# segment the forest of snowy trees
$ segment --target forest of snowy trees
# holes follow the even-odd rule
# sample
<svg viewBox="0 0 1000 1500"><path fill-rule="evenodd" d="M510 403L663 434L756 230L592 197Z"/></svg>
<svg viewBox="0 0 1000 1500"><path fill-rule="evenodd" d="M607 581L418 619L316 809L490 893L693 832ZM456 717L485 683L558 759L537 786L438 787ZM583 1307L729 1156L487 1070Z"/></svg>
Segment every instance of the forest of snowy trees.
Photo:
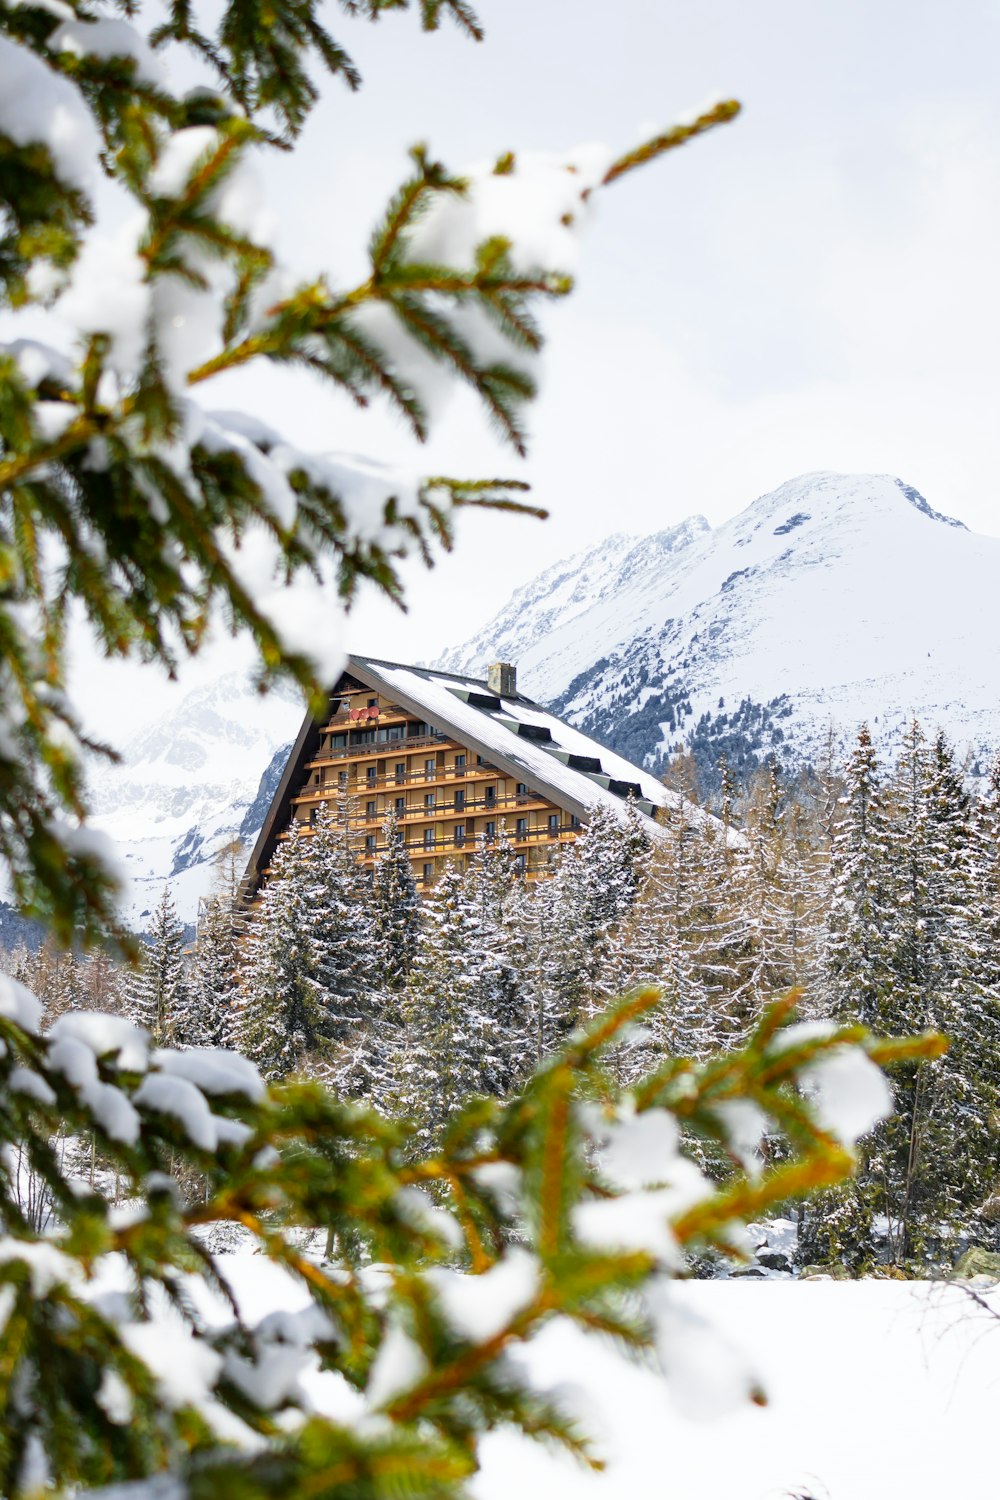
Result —
<svg viewBox="0 0 1000 1500"><path fill-rule="evenodd" d="M713 814L671 819L661 840L650 843L640 818L598 813L543 882L524 884L505 836L481 846L466 873L450 868L421 901L401 835L391 820L373 876L360 868L347 804L323 807L315 824L283 840L258 908L249 921L232 917L236 867L231 852L221 890L204 906L190 954L167 890L154 916L138 971L115 969L104 956L13 953L7 965L58 1014L67 1009L115 1008L148 1029L157 1044L231 1046L253 1060L269 1082L297 1073L324 1078L341 1094L419 1122L418 1143L430 1150L469 1095L509 1097L574 1026L592 1019L613 997L650 982L663 990L662 1004L616 1053L615 1068L626 1085L666 1056L702 1059L745 1042L769 999L798 987L812 1025L860 1022L883 1035L939 1029L951 1039L947 1056L895 1070L896 1113L864 1144L860 1176L812 1204L800 1221L800 1259L866 1269L878 1261L907 1266L951 1262L968 1243L993 1246L1000 1212L994 1165L1000 1121L996 1063L1000 1029L1000 763L980 796L971 794L951 746L912 724L895 765L881 765L865 727L846 766L787 780L773 764L737 795L726 775Z"/></svg>

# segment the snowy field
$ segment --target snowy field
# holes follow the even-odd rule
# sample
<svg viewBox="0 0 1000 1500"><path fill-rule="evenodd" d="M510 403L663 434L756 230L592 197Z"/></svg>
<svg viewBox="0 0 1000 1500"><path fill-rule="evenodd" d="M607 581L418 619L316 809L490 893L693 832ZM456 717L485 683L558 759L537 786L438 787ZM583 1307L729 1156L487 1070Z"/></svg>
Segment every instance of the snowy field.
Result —
<svg viewBox="0 0 1000 1500"><path fill-rule="evenodd" d="M725 1416L697 1420L677 1413L660 1375L625 1361L617 1350L564 1324L552 1324L532 1347L530 1358L536 1384L560 1388L600 1442L608 1467L599 1475L512 1433L496 1433L483 1444L484 1466L472 1489L477 1500L737 1500L775 1500L793 1494L816 1500L949 1500L995 1493L994 1436L1000 1411L1000 1323L960 1287L944 1283L748 1280L678 1283L676 1293L685 1309L707 1319L749 1354L768 1394L768 1406L745 1405ZM290 1309L305 1305L305 1296L278 1268L241 1251L220 1259L242 1302L260 1317L265 1302ZM317 1405L343 1418L355 1404L339 1379L316 1374L312 1386ZM975 1294L1000 1316L999 1289ZM704 1372L711 1389L717 1372Z"/></svg>

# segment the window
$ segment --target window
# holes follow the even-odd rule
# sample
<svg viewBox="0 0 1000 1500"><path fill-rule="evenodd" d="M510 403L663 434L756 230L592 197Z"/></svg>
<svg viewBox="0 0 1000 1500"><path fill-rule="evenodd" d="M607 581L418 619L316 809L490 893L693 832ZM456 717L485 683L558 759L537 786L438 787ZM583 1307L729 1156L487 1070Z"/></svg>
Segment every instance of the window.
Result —
<svg viewBox="0 0 1000 1500"><path fill-rule="evenodd" d="M496 786L488 786L485 790L485 802L487 806L495 806L497 799L497 790Z"/></svg>
<svg viewBox="0 0 1000 1500"><path fill-rule="evenodd" d="M406 763L396 763L395 768L395 779L398 783L404 781L406 776Z"/></svg>
<svg viewBox="0 0 1000 1500"><path fill-rule="evenodd" d="M425 794L424 803L426 808L433 809L436 803L436 793L430 792Z"/></svg>
<svg viewBox="0 0 1000 1500"><path fill-rule="evenodd" d="M456 847L463 847L466 841L466 828L464 823L455 824L454 833L454 842Z"/></svg>
<svg viewBox="0 0 1000 1500"><path fill-rule="evenodd" d="M367 701L367 708L378 708L378 698L369 698Z"/></svg>
<svg viewBox="0 0 1000 1500"><path fill-rule="evenodd" d="M560 827L560 816L557 812L548 815L548 831L550 835L554 836L558 834Z"/></svg>
<svg viewBox="0 0 1000 1500"><path fill-rule="evenodd" d="M423 840L425 848L431 848L435 846L436 842L436 830L432 827L424 830L424 838Z"/></svg>
<svg viewBox="0 0 1000 1500"><path fill-rule="evenodd" d="M466 794L464 790L460 789L456 789L454 796L454 807L456 812L460 812L464 811L466 804Z"/></svg>
<svg viewBox="0 0 1000 1500"><path fill-rule="evenodd" d="M484 760L481 754L477 754L476 759L477 765L481 766L484 764Z"/></svg>
<svg viewBox="0 0 1000 1500"><path fill-rule="evenodd" d="M528 789L526 784L522 783L517 783L516 788L516 794L519 796L528 796Z"/></svg>
<svg viewBox="0 0 1000 1500"><path fill-rule="evenodd" d="M514 870L517 875L524 875L526 871L526 855L523 853L516 855L514 862Z"/></svg>
<svg viewBox="0 0 1000 1500"><path fill-rule="evenodd" d="M496 823L493 821L487 821L485 827L485 837L488 841L494 839L496 835Z"/></svg>
<svg viewBox="0 0 1000 1500"><path fill-rule="evenodd" d="M366 803L366 817L373 818L377 815L377 804L375 800L368 800Z"/></svg>
<svg viewBox="0 0 1000 1500"><path fill-rule="evenodd" d="M466 756L463 752L462 754L456 754L454 762L455 768L457 770L463 770L466 766Z"/></svg>
<svg viewBox="0 0 1000 1500"><path fill-rule="evenodd" d="M376 840L374 835L367 835L365 838L365 850L366 854L374 854L376 847Z"/></svg>
<svg viewBox="0 0 1000 1500"><path fill-rule="evenodd" d="M570 827L573 829L579 829L580 825L580 819L575 815L571 815L570 822Z"/></svg>
<svg viewBox="0 0 1000 1500"><path fill-rule="evenodd" d="M426 759L425 760L425 774L428 776L433 776L436 771L436 757L431 757Z"/></svg>
<svg viewBox="0 0 1000 1500"><path fill-rule="evenodd" d="M345 770L341 770L338 777L339 785L343 787L347 785L348 777L348 772Z"/></svg>
<svg viewBox="0 0 1000 1500"><path fill-rule="evenodd" d="M423 866L423 878L424 882L430 882L433 877L433 872L434 868L433 863L425 863Z"/></svg>
<svg viewBox="0 0 1000 1500"><path fill-rule="evenodd" d="M523 839L527 837L527 818L523 817L519 817L516 821L516 838Z"/></svg>
<svg viewBox="0 0 1000 1500"><path fill-rule="evenodd" d="M406 805L405 797L395 797L395 811L398 817L405 815Z"/></svg>
<svg viewBox="0 0 1000 1500"><path fill-rule="evenodd" d="M377 780L377 766L372 765L367 768L366 774L368 783L372 786Z"/></svg>
<svg viewBox="0 0 1000 1500"><path fill-rule="evenodd" d="M347 735L343 733L336 733L331 738L331 747L334 749L342 749L346 747L347 743Z"/></svg>

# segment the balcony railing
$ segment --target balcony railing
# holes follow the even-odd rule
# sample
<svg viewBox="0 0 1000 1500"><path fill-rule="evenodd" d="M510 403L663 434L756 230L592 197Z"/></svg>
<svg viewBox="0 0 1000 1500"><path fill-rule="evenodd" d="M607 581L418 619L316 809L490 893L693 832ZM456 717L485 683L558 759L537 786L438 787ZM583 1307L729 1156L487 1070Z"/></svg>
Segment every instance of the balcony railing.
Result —
<svg viewBox="0 0 1000 1500"><path fill-rule="evenodd" d="M363 757L388 755L416 750L429 746L451 743L446 735L436 734L409 737L401 736L396 738L369 742L336 748L325 746L313 758L313 763L333 762L351 757Z"/></svg>
<svg viewBox="0 0 1000 1500"><path fill-rule="evenodd" d="M504 809L523 807L533 804L545 807L545 799L539 795L509 794L490 799L484 797L467 799L459 806L453 800L436 802L430 806L418 804L400 809L387 807L372 814L359 812L351 818L352 826L376 824L381 825L391 813L399 821L409 821L497 812L503 813ZM335 789L318 787L306 789L292 799L296 804L322 800L325 793Z"/></svg>
<svg viewBox="0 0 1000 1500"><path fill-rule="evenodd" d="M426 844L422 838L404 840L404 846L410 854L423 853L430 857L450 849L468 850L473 851L484 843L495 841L497 834L490 840L482 830L467 833L459 836L449 835L438 837L433 844ZM524 845L534 845L547 840L556 841L561 834L578 832L570 822L563 822L555 832L546 827L526 830L522 835L510 830L505 830L508 842L515 848ZM364 849L360 851L366 858L371 859L384 852L388 846L378 842L373 849Z"/></svg>

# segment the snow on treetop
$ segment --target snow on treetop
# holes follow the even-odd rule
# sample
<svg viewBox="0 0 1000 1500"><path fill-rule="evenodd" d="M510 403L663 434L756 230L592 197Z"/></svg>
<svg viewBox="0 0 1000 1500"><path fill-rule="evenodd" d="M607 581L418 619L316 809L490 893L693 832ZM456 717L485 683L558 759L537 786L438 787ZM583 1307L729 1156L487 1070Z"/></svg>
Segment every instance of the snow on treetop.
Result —
<svg viewBox="0 0 1000 1500"><path fill-rule="evenodd" d="M159 89L165 88L168 79L165 66L133 26L118 18L97 18L85 20L65 20L49 39L49 45L55 52L67 52L77 57L121 58L133 61L136 79Z"/></svg>
<svg viewBox="0 0 1000 1500"><path fill-rule="evenodd" d="M265 1096L266 1089L254 1064L238 1053L220 1048L199 1048L188 1051L157 1049L152 1056L153 1067L158 1071L187 1080L205 1093L213 1095L240 1095L256 1102Z"/></svg>
<svg viewBox="0 0 1000 1500"><path fill-rule="evenodd" d="M463 195L440 195L409 237L415 259L463 270L473 263L478 246L497 237L510 241L510 259L526 275L541 269L568 272L576 266L578 230L590 214L590 196L610 167L613 153L605 146L591 144L567 153L525 152L496 164L477 164L462 174L469 187Z"/></svg>
<svg viewBox="0 0 1000 1500"><path fill-rule="evenodd" d="M39 1001L21 984L6 974L0 972L0 1014L14 1021L26 1031L33 1035L39 1032L42 1016L42 1007Z"/></svg>
<svg viewBox="0 0 1000 1500"><path fill-rule="evenodd" d="M117 1054L119 1066L126 1072L145 1072L148 1064L149 1033L122 1016L93 1012L69 1011L57 1018L50 1030L51 1037L56 1040L67 1037L84 1044L96 1055Z"/></svg>
<svg viewBox="0 0 1000 1500"><path fill-rule="evenodd" d="M21 146L37 144L47 148L57 175L67 186L86 192L92 188L99 176L99 161L102 145L94 120L78 90L67 80L50 69L31 51L5 37L0 37L0 133Z"/></svg>

